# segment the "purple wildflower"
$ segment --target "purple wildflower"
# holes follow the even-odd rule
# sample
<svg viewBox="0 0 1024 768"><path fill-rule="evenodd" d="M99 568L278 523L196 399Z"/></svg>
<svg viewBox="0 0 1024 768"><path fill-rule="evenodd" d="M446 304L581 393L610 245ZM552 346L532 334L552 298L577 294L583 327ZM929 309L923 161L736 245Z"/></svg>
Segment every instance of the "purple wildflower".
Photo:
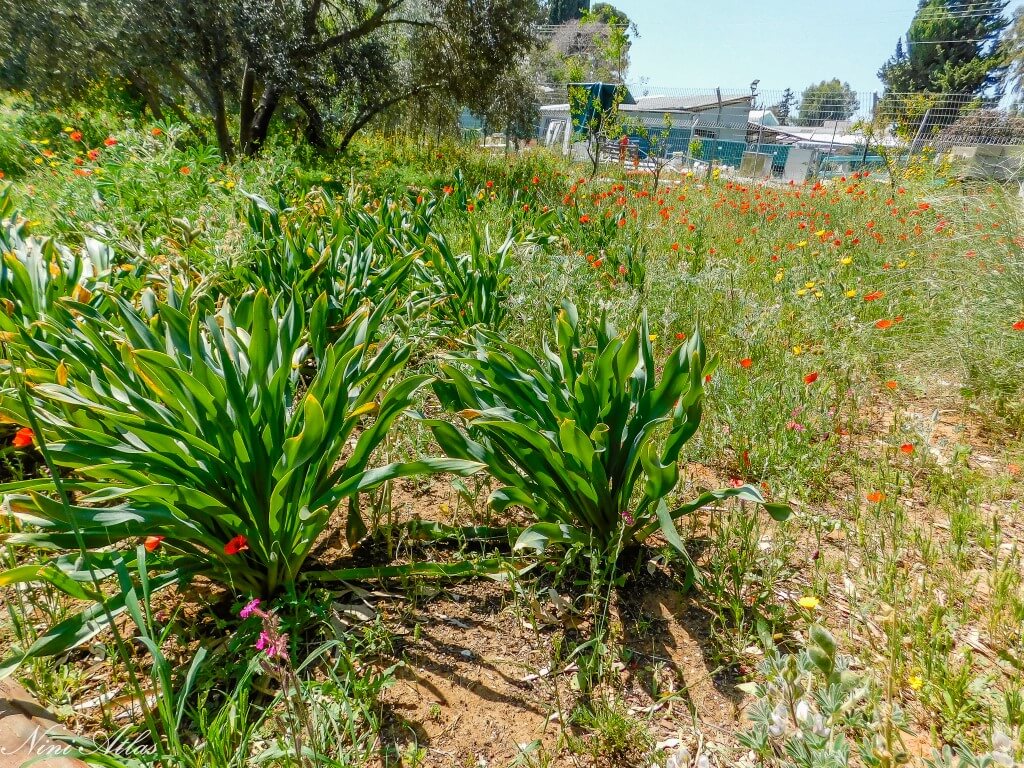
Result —
<svg viewBox="0 0 1024 768"><path fill-rule="evenodd" d="M239 614L240 618L244 619L248 619L258 611L261 602L258 598L250 601L242 608Z"/></svg>

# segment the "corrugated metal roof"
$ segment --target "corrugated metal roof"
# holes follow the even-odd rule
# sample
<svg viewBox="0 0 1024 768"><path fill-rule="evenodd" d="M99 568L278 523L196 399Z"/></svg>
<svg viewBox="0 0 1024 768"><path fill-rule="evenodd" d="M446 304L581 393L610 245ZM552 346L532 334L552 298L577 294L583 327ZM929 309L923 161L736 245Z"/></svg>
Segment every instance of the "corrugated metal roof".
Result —
<svg viewBox="0 0 1024 768"><path fill-rule="evenodd" d="M661 96L655 95L638 97L632 111L646 111L669 112L696 111L719 107L717 94L706 94L683 96ZM752 100L750 95L722 94L721 104L725 106L740 103L748 103Z"/></svg>

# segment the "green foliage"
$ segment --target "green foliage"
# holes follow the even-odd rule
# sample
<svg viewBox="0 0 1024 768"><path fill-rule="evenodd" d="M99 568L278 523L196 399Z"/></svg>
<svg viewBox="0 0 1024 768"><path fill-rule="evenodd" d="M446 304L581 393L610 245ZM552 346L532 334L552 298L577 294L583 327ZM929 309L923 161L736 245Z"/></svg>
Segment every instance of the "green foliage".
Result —
<svg viewBox="0 0 1024 768"><path fill-rule="evenodd" d="M1006 68L1006 53L998 43L999 37L1010 24L1004 13L1007 2L984 3L982 7L956 0L921 0L906 36L907 46L905 51L901 40L894 56L885 63L878 74L888 93L948 93L975 96L999 82Z"/></svg>
<svg viewBox="0 0 1024 768"><path fill-rule="evenodd" d="M906 36L906 49L900 39L894 54L879 70L878 75L885 87L881 111L893 117L898 130L912 136L923 128L923 135L929 135L937 129L955 122L962 112L970 108L972 98L984 96L1001 85L1015 51L1012 35L1007 41L1000 39L1011 23L1004 13L1008 2L1000 1L979 6L957 0L921 0ZM907 94L928 94L923 106L920 101L908 98ZM930 114L926 108L937 107ZM926 114L928 123L921 124Z"/></svg>
<svg viewBox="0 0 1024 768"><path fill-rule="evenodd" d="M354 200L338 201L326 193L322 198L309 200L313 209L275 208L256 195L249 195L248 224L254 236L252 266L246 280L256 287L261 287L278 296L326 296L327 327L335 331L363 305L377 306L391 294L403 295L406 281L422 251L411 246L430 232L430 220L436 203L432 200L421 203L408 212L389 200L370 213Z"/></svg>
<svg viewBox="0 0 1024 768"><path fill-rule="evenodd" d="M442 324L461 331L481 325L496 331L500 328L506 317L512 265L511 252L516 242L512 231L499 245L495 246L488 230L482 234L476 227L471 225L469 247L467 253L457 254L443 235L434 233L425 242L424 262L419 265L420 278L437 298L430 314Z"/></svg>
<svg viewBox="0 0 1024 768"><path fill-rule="evenodd" d="M114 264L113 250L95 239L87 238L82 252L72 252L50 238L38 238L29 235L24 220L15 212L10 185L0 186L0 251L2 255L0 266L0 299L3 303L3 310L0 314L0 331L11 335L23 329L34 334L38 332L34 324L42 320L59 299L70 298L85 302L92 301L92 291L99 284L109 282Z"/></svg>
<svg viewBox="0 0 1024 768"><path fill-rule="evenodd" d="M824 627L811 625L807 645L796 654L780 654L766 637L767 657L758 670L764 682L744 684L740 688L756 697L749 714L753 729L740 735L741 744L755 753L764 765L806 768L844 768L850 763L851 749L846 732L855 733L867 765L890 768L906 762L907 755L892 751L893 743L887 740L878 720L876 697L868 682L849 670L850 659L838 655L836 641ZM888 758L880 761L883 752L888 752ZM902 715L897 711L893 713L898 721Z"/></svg>
<svg viewBox="0 0 1024 768"><path fill-rule="evenodd" d="M822 125L826 120L839 121L849 119L856 111L859 104L856 94L852 90L849 84L835 78L831 80L808 86L802 93L799 108L799 119L803 125Z"/></svg>
<svg viewBox="0 0 1024 768"><path fill-rule="evenodd" d="M713 501L733 497L764 504L761 494L752 486L703 493L696 501L669 509L666 502L679 480L678 461L682 448L698 429L703 408L704 378L714 372L718 359L708 359L699 331L667 357L659 377L646 316L623 335L605 318L590 327L581 327L575 306L566 302L552 320L553 345L547 345L540 358L490 332L479 332L473 354L456 356L433 387L444 408L464 418L462 431L444 420L427 420L438 442L450 457L481 462L503 486L491 494L489 505L499 511L516 504L529 510L538 521L521 534L515 547L543 550L550 544L578 545L607 556L618 544L642 540L659 528L674 547L686 553L673 521ZM774 517L785 518L789 508L779 504L765 504ZM590 331L596 338L587 346L581 333Z"/></svg>

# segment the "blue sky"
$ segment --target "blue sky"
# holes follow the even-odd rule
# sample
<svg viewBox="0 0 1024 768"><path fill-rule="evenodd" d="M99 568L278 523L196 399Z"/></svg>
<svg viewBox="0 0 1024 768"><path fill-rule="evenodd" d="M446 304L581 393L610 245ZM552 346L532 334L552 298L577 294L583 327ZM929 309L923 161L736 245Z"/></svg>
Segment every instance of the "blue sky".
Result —
<svg viewBox="0 0 1024 768"><path fill-rule="evenodd" d="M651 87L704 88L719 86L730 89L745 88L753 79L760 79L760 91L779 91L790 86L798 95L808 84L835 77L848 81L855 91L881 91L876 71L893 52L898 38L906 32L917 5L917 0L610 0L636 22L640 34L631 51L630 81L644 80ZM1024 0L1013 0L1009 9L1024 4Z"/></svg>

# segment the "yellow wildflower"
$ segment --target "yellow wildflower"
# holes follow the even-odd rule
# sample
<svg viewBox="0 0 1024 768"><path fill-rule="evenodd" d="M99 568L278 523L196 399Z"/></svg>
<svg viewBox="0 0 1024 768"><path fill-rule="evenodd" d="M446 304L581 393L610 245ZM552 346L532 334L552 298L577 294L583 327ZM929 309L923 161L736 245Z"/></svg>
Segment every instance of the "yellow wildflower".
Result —
<svg viewBox="0 0 1024 768"><path fill-rule="evenodd" d="M911 675L908 679L908 683L910 688L915 691L918 691L922 689L924 681L922 677L918 675Z"/></svg>
<svg viewBox="0 0 1024 768"><path fill-rule="evenodd" d="M797 356L801 355L803 352L803 348L799 345L795 345L792 349L793 354Z"/></svg>
<svg viewBox="0 0 1024 768"><path fill-rule="evenodd" d="M857 290L855 289L850 289L845 292L846 297L849 298L855 298L858 294Z"/></svg>
<svg viewBox="0 0 1024 768"><path fill-rule="evenodd" d="M819 600L813 596L803 596L798 601L798 605L804 609L813 610L819 606Z"/></svg>

